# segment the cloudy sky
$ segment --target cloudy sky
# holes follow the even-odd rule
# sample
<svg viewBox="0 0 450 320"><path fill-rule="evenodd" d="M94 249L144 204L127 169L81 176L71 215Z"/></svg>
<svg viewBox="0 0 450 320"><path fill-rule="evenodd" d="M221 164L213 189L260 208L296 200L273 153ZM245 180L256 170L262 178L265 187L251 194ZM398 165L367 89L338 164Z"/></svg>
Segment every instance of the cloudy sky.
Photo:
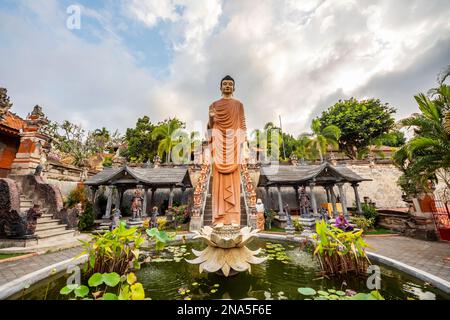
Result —
<svg viewBox="0 0 450 320"><path fill-rule="evenodd" d="M154 122L176 116L187 122L189 128L199 129L205 121L209 104L220 97L219 80L228 73L236 79L236 97L244 103L248 126L252 128L261 127L268 121L278 122L278 115L282 116L284 128L296 135L308 129L311 119L340 99L351 97L362 98L377 97L398 109L397 119L418 111L412 96L435 86L437 74L450 64L450 2L446 0L332 0L107 0L103 1L37 0L0 0L0 86L7 88L14 104L13 111L24 117L38 103L51 120L61 121L67 119L91 129L102 127L124 131L135 124L138 117L148 115ZM81 29L67 28L68 7L76 4L81 10Z"/></svg>

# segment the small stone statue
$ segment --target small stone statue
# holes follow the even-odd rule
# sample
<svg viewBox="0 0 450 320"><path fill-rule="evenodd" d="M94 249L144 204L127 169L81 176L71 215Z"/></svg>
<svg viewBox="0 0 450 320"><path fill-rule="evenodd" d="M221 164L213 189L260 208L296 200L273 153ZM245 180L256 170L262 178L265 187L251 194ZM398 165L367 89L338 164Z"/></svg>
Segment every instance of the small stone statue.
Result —
<svg viewBox="0 0 450 320"><path fill-rule="evenodd" d="M298 166L299 164L298 158L296 154L292 153L290 156L290 160L292 165L294 166Z"/></svg>
<svg viewBox="0 0 450 320"><path fill-rule="evenodd" d="M306 191L305 187L302 187L299 197L300 209L300 215L305 217L309 216L310 211L311 207L310 197Z"/></svg>
<svg viewBox="0 0 450 320"><path fill-rule="evenodd" d="M142 217L143 203L143 199L141 191L138 189L136 189L134 195L131 206L132 216L132 220L141 219Z"/></svg>

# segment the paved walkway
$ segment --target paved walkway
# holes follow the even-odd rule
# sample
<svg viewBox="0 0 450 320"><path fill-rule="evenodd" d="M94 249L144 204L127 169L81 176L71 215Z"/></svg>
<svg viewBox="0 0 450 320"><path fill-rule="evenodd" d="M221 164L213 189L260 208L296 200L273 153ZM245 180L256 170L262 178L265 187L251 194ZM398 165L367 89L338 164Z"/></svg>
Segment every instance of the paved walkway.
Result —
<svg viewBox="0 0 450 320"><path fill-rule="evenodd" d="M446 242L425 241L399 236L393 237L366 237L365 241L373 248L367 249L371 252L394 259L424 271L450 282L450 262L445 260L450 257L450 243Z"/></svg>
<svg viewBox="0 0 450 320"><path fill-rule="evenodd" d="M17 279L30 273L44 268L49 266L75 257L83 251L82 247L77 247L69 249L60 251L52 253L39 255L30 257L15 261L0 263L0 286L13 280Z"/></svg>

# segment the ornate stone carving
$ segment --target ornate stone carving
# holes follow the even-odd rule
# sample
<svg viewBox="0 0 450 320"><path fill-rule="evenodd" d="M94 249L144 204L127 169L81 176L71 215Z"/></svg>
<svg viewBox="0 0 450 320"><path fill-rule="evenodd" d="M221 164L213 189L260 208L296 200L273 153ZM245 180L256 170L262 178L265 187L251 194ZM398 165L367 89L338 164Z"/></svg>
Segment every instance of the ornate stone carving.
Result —
<svg viewBox="0 0 450 320"><path fill-rule="evenodd" d="M33 127L40 128L43 126L48 124L49 122L42 110L42 109L43 108L38 105L36 105L33 109L33 111L27 116L26 121L28 125L28 126Z"/></svg>
<svg viewBox="0 0 450 320"><path fill-rule="evenodd" d="M153 157L154 168L159 168L161 165L161 158L157 155L155 155L154 159Z"/></svg>
<svg viewBox="0 0 450 320"><path fill-rule="evenodd" d="M5 236L8 238L20 239L29 238L33 236L35 232L37 223L37 219L42 215L39 205L34 205L34 207L29 209L24 216L16 211L8 212L4 211L0 211L0 236Z"/></svg>
<svg viewBox="0 0 450 320"><path fill-rule="evenodd" d="M134 193L134 195L131 206L132 218L132 220L138 220L142 219L143 204L143 200L142 193L140 189L136 189Z"/></svg>
<svg viewBox="0 0 450 320"><path fill-rule="evenodd" d="M7 89L5 88L0 88L0 120L4 119L4 118L9 110L12 106L12 103L10 103L10 99L8 95L7 94Z"/></svg>
<svg viewBox="0 0 450 320"><path fill-rule="evenodd" d="M227 225L219 224L212 228L207 226L202 228L200 232L194 231L197 235L193 238L202 238L208 246L205 250L201 251L193 250L192 252L198 257L192 260L185 260L189 263L194 264L199 264L199 268L200 272L206 271L209 272L217 272L225 277L249 270L250 272L252 264L260 264L268 258L263 258L257 257L261 250L251 251L245 246L249 243L256 237L258 230L251 231L251 227L245 227L241 229L238 224Z"/></svg>
<svg viewBox="0 0 450 320"><path fill-rule="evenodd" d="M290 160L292 165L294 166L298 166L299 164L298 158L296 154L292 153L290 156Z"/></svg>

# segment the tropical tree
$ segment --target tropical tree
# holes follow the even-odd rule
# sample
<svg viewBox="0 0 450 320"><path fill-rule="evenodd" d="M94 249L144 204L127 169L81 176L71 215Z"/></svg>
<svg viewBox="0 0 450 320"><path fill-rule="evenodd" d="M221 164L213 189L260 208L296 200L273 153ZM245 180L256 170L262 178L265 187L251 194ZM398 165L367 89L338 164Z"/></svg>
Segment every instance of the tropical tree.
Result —
<svg viewBox="0 0 450 320"><path fill-rule="evenodd" d="M125 139L127 143L128 147L127 152L127 160L134 162L147 162L148 160L152 160L157 153L158 143L152 137L155 126L150 120L149 116L145 116L137 120L135 128L128 128L126 132Z"/></svg>
<svg viewBox="0 0 450 320"><path fill-rule="evenodd" d="M450 186L450 135L445 126L446 116L448 113L448 101L450 101L450 92L447 85L443 84L434 90L430 90L431 94L427 96L423 94L416 95L415 98L421 113L416 113L400 122L403 127L413 128L414 132L414 137L409 141L394 155L394 162L404 173L398 182L406 194L411 195L416 195L423 191L429 191L429 180L436 181L439 179L445 183L448 190Z"/></svg>
<svg viewBox="0 0 450 320"><path fill-rule="evenodd" d="M310 158L310 151L309 147L311 143L311 140L308 134L302 134L298 136L297 140L297 144L294 153L297 157L303 161Z"/></svg>
<svg viewBox="0 0 450 320"><path fill-rule="evenodd" d="M329 147L336 148L340 147L338 142L341 135L341 129L334 125L330 125L322 128L322 125L320 119L314 119L312 122L311 128L313 135L309 142L309 147L313 156L318 155L322 164L324 161L324 155L326 154Z"/></svg>
<svg viewBox="0 0 450 320"><path fill-rule="evenodd" d="M70 164L81 167L87 166L89 157L99 152L102 152L105 144L105 137L100 138L95 133L96 131L90 131L88 132L79 125L73 123L67 120L62 123L50 122L40 131L51 138L51 144L55 150L64 156L67 156L70 160Z"/></svg>
<svg viewBox="0 0 450 320"><path fill-rule="evenodd" d="M177 144L182 143L183 133L179 131L185 126L179 119L174 118L165 121L159 124L153 131L152 135L152 139L158 141L158 146L157 153L162 159L165 153L166 163L170 163L171 151Z"/></svg>
<svg viewBox="0 0 450 320"><path fill-rule="evenodd" d="M372 99L359 101L353 98L347 100L338 102L327 110L323 112L320 118L322 129L328 126L333 125L341 129L341 135L339 141L340 149L344 151L351 159L357 159L358 150L366 148L377 138L394 130L395 121L392 115L397 111L387 104L383 104L377 99Z"/></svg>

